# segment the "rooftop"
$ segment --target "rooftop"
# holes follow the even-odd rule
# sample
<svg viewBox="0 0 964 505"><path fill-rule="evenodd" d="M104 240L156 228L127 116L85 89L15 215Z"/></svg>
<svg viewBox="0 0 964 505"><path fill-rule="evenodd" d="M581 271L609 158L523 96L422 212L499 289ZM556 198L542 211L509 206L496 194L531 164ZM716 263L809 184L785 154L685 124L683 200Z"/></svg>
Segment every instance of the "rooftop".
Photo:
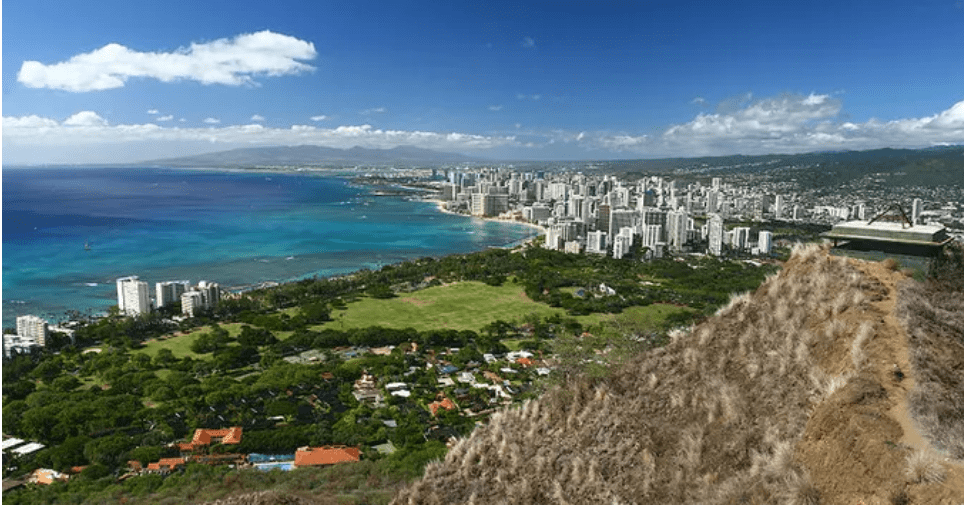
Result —
<svg viewBox="0 0 964 505"><path fill-rule="evenodd" d="M296 467L313 466L321 466L349 462L357 462L360 458L360 450L356 447L340 446L306 447L298 448L295 454L295 460L294 464Z"/></svg>
<svg viewBox="0 0 964 505"><path fill-rule="evenodd" d="M934 246L942 246L952 240L948 235L945 227L933 225L918 225L910 226L904 223L894 222L877 222L869 223L865 221L847 221L833 226L832 230L822 235L830 239L858 240L899 243L911 245Z"/></svg>

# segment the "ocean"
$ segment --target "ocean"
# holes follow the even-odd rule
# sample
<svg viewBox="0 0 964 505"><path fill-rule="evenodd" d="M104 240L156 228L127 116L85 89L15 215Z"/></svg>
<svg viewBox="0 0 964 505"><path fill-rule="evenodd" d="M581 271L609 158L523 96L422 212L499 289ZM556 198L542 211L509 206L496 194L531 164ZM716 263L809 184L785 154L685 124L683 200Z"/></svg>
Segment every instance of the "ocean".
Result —
<svg viewBox="0 0 964 505"><path fill-rule="evenodd" d="M68 309L97 314L116 304L115 278L134 275L151 284L166 280L215 281L225 288L247 286L270 281L282 282L313 276L331 276L427 256L439 256L514 244L536 235L534 228L519 224L494 222L443 213L432 203L399 196L378 196L374 188L352 185L349 179L312 172L265 172L198 170L159 168L73 168L3 168L2 288L3 327L14 326L17 315L36 314L55 322L63 319Z"/></svg>

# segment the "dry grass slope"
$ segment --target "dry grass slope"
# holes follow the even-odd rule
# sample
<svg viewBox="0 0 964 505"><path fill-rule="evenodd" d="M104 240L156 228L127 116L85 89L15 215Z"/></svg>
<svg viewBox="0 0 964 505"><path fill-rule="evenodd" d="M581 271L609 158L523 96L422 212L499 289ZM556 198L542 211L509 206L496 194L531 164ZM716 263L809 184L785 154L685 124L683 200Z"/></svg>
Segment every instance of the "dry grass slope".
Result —
<svg viewBox="0 0 964 505"><path fill-rule="evenodd" d="M824 475L815 482L813 451L821 442L821 434L838 435L838 423L856 424L889 401L879 375L869 366L881 351L875 341L879 314L872 304L892 294L846 259L832 257L816 246L799 247L781 273L770 278L753 293L737 296L713 318L684 335L675 335L669 346L641 355L604 381L577 381L517 408L500 413L450 450L445 459L427 467L424 477L396 495L394 504L491 503L783 503L803 504L834 503L843 494L856 492ZM883 478L903 482L899 474L906 452L897 448L886 461L864 462L865 467L888 462L893 466ZM869 489L864 493L888 495L892 490ZM826 406L826 412L815 421L811 416ZM839 411L855 412L841 422ZM800 444L806 434L809 450Z"/></svg>
<svg viewBox="0 0 964 505"><path fill-rule="evenodd" d="M910 361L916 380L916 388L909 396L910 410L925 436L939 449L958 459L964 459L964 252L958 247L949 249L941 272L936 272L938 280L924 284L908 283L902 285L898 314L909 338Z"/></svg>

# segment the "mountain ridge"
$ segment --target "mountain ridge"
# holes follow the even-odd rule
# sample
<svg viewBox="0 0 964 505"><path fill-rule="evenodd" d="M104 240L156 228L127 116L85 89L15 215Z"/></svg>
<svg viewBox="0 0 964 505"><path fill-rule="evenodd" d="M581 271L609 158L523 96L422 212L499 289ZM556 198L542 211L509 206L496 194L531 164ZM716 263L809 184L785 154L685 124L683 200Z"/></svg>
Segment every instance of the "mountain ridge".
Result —
<svg viewBox="0 0 964 505"><path fill-rule="evenodd" d="M294 146L275 146L240 148L197 155L142 161L135 165L158 165L180 167L230 167L296 165L307 166L320 166L338 164L386 165L403 165L440 163L481 162L485 159L471 157L456 153L438 151L407 145L386 149L374 149L357 146L345 149L303 144Z"/></svg>

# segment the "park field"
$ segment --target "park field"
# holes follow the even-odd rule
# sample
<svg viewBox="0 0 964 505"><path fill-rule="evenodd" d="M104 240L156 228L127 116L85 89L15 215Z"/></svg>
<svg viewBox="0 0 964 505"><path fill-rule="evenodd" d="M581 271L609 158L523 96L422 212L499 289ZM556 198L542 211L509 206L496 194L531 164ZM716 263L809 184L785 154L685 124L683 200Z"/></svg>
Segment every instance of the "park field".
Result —
<svg viewBox="0 0 964 505"><path fill-rule="evenodd" d="M421 331L436 329L470 330L479 331L485 326L495 321L520 322L528 315L535 314L543 318L554 315L567 316L564 310L531 300L525 295L523 285L507 282L497 288L480 282L469 281L429 288L390 299L363 298L349 304L346 309L332 311L332 321L313 329L330 328L339 330L372 326L380 326L399 329L412 328ZM627 308L619 317L630 317L636 320L651 322L654 329L671 314L692 310L688 308L662 304ZM583 326L589 328L614 318L613 314L591 314L575 317Z"/></svg>
<svg viewBox="0 0 964 505"><path fill-rule="evenodd" d="M327 328L342 330L374 326L400 329L411 328L420 331L444 329L480 331L483 327L497 320L519 323L531 313L543 318L555 315L567 316L564 310L533 301L526 296L522 285L510 282L497 287L478 282L468 281L429 288L390 299L361 298L348 304L346 308L332 311L332 321L310 328L316 330ZM620 314L594 314L574 317L589 331L603 323L618 319L633 323L636 328L660 328L669 315L693 310L686 307L664 304L627 308ZM189 356L195 359L211 359L211 354L195 354L189 347L199 335L209 332L210 327L203 327L186 334L151 340L134 352L146 354L153 358L160 349L169 349L177 359ZM234 338L240 333L241 323L229 323L220 325ZM276 337L282 340L290 336L292 332L274 332ZM518 343L508 342L511 349Z"/></svg>

